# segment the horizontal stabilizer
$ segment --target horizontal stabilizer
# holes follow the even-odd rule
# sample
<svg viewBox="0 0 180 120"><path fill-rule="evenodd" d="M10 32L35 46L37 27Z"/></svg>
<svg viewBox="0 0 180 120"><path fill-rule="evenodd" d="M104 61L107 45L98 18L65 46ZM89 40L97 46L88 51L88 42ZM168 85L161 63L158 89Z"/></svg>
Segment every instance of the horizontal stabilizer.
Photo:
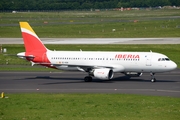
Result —
<svg viewBox="0 0 180 120"><path fill-rule="evenodd" d="M32 55L27 55L29 56L25 55L25 52L20 52L22 53L18 53L17 56L20 58L25 59L32 60L36 57Z"/></svg>

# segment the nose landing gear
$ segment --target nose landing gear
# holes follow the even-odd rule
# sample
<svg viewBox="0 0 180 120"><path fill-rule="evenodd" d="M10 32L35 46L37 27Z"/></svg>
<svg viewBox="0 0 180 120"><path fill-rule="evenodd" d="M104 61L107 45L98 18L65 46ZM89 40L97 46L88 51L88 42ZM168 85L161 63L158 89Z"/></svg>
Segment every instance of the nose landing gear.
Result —
<svg viewBox="0 0 180 120"><path fill-rule="evenodd" d="M156 82L156 78L154 77L155 73L150 73L151 77L151 82L153 82L151 83Z"/></svg>

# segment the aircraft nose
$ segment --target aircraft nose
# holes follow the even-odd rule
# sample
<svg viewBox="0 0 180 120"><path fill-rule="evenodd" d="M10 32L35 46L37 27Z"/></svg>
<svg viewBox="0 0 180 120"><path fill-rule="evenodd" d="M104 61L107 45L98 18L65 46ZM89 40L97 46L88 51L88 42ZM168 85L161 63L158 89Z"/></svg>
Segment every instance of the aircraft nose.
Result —
<svg viewBox="0 0 180 120"><path fill-rule="evenodd" d="M171 66L172 70L176 69L177 68L177 64L176 63L172 61Z"/></svg>

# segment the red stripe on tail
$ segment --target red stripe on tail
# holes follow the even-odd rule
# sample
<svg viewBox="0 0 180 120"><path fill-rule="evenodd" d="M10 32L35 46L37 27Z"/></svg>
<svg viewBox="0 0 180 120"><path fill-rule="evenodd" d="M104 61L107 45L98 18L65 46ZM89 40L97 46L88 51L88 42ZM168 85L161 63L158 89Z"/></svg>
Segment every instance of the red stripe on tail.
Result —
<svg viewBox="0 0 180 120"><path fill-rule="evenodd" d="M24 32L22 32L23 40L24 40L24 44L26 52L38 51L45 52L47 51L47 48L43 45L41 41L34 36Z"/></svg>

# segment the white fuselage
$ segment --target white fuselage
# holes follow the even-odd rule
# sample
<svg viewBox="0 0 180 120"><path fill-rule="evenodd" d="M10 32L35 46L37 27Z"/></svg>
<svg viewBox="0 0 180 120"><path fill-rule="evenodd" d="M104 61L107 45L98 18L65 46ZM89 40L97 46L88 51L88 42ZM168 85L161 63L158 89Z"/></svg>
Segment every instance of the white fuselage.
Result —
<svg viewBox="0 0 180 120"><path fill-rule="evenodd" d="M110 68L115 72L153 72L153 73L170 71L176 68L177 66L173 61L169 60L167 56L164 55L159 53L149 52L101 52L87 51L89 52L83 51L47 51L47 56L50 61L52 65L59 69L68 70L79 70L84 69L89 67L98 68Z"/></svg>

